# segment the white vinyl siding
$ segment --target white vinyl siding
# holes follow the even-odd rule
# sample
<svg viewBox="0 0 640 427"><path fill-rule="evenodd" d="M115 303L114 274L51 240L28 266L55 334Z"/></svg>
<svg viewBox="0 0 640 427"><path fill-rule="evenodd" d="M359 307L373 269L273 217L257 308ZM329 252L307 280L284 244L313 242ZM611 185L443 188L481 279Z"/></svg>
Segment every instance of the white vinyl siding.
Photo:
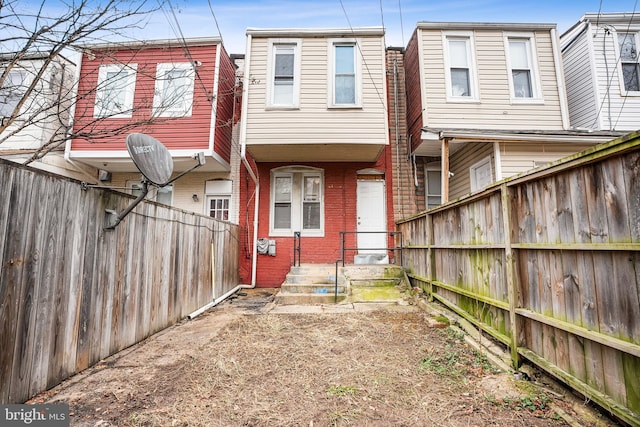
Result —
<svg viewBox="0 0 640 427"><path fill-rule="evenodd" d="M588 32L584 32L565 49L562 54L562 59L564 67L570 123L573 128L600 129L600 122L597 118L598 105L595 88L594 61L591 55ZM568 40L573 40L573 34L567 34Z"/></svg>
<svg viewBox="0 0 640 427"><path fill-rule="evenodd" d="M582 151L594 145L571 143L573 144L549 143L500 143L500 155L503 178L507 178L523 173L540 165L552 162L562 158Z"/></svg>
<svg viewBox="0 0 640 427"><path fill-rule="evenodd" d="M454 175L450 177L449 184L449 200L453 200L471 192L471 184L469 170L472 165L484 158L489 157L493 160L493 143L470 143L450 157L450 171ZM495 166L492 162L492 170L495 171Z"/></svg>
<svg viewBox="0 0 640 427"><path fill-rule="evenodd" d="M504 43L504 32L496 29L477 29L473 31L478 81L478 90L479 102L471 103L452 103L448 101L442 38L443 31L438 29L418 29L418 36L421 40L422 51L421 72L425 84L422 90L423 105L426 109L424 115L427 119L423 125L436 128L461 127L479 129L492 129L521 130L525 129L552 130L563 129L562 114L556 69L550 32L545 30L533 31L538 56L537 61L541 93L544 103L512 103L509 81L509 73Z"/></svg>
<svg viewBox="0 0 640 427"><path fill-rule="evenodd" d="M619 50L617 33L613 31L607 34L601 29L597 31L593 25L591 35L595 36L591 41L597 76L598 104L596 110L601 130L633 131L638 129L638 117L640 117L640 97L630 93L631 96L623 96L621 89L624 85L620 75L620 68L616 65L618 61Z"/></svg>
<svg viewBox="0 0 640 427"><path fill-rule="evenodd" d="M268 86L265 77L268 73L270 39L254 37L250 46L250 69L247 77L245 123L244 132L247 146L254 144L274 145L274 149L288 144L307 145L330 145L343 143L354 144L387 144L388 137L386 109L385 64L383 37L361 37L359 46L367 66L363 73L361 93L362 108L328 108L327 101L329 97L327 78L329 74L329 48L331 44L324 38L306 38L300 42L300 52L301 64L299 109L273 109L265 108Z"/></svg>

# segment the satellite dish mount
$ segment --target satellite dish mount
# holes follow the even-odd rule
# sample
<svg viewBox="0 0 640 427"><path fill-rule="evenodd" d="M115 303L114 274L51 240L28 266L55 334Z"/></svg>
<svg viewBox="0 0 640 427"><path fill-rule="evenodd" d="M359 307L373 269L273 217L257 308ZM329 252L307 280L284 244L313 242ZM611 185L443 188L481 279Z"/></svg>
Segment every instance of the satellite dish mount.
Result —
<svg viewBox="0 0 640 427"><path fill-rule="evenodd" d="M141 193L119 216L114 210L106 210L107 214L107 223L106 230L112 230L145 198L149 191L149 185L161 188L169 185L184 175L205 164L205 157L203 152L196 153L193 157L197 160L197 164L185 171L181 173L171 180L170 178L173 172L173 160L167 148L158 140L148 135L140 133L132 133L127 136L126 141L127 150L134 163L143 176Z"/></svg>

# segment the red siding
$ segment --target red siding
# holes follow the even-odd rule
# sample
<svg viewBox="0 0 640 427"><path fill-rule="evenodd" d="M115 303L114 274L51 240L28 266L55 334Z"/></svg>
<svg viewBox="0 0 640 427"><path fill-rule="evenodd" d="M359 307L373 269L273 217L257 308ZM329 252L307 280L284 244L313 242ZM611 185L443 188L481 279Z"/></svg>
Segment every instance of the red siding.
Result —
<svg viewBox="0 0 640 427"><path fill-rule="evenodd" d="M220 59L216 121L216 126L214 144L214 151L229 163L230 161L232 134L234 119L235 77L235 68L231 60L222 47L222 54Z"/></svg>
<svg viewBox="0 0 640 427"><path fill-rule="evenodd" d="M388 147L376 163L355 163L351 164L337 163L309 163L304 165L324 169L324 206L325 224L324 237L303 237L301 241L301 263L334 263L340 256L340 231L356 231L356 194L357 178L356 171L360 169L373 168L384 171L390 163L390 151ZM277 287L282 284L293 263L293 237L269 237L270 175L271 169L287 165L279 163L259 163L258 167L260 186L259 215L258 237L268 237L276 242L276 256L258 255L256 283L260 287ZM243 180L243 185L248 195L244 195L241 200L241 210L247 209L246 217L241 219L241 227L243 231L243 246L246 245L241 252L241 280L247 283L250 279L251 257L253 231L252 224L253 203L250 199L254 186ZM394 230L390 170L386 175L387 205L387 229ZM351 247L355 247L355 235L346 244ZM347 255L347 262L352 261L354 252L350 251Z"/></svg>
<svg viewBox="0 0 640 427"><path fill-rule="evenodd" d="M411 138L411 147L412 151L416 149L421 141L421 130L423 126L422 117L422 112L423 108L421 94L421 89L420 74L421 70L418 43L419 32L416 29L407 47L404 60L406 84L407 102L407 114L406 118L408 126L408 132Z"/></svg>
<svg viewBox="0 0 640 427"><path fill-rule="evenodd" d="M74 133L80 136L72 141L71 150L125 150L124 139L129 132L144 132L156 137L170 149L208 149L209 142L214 76L217 45L201 46L188 46L190 57L185 52L184 48L176 44L162 48L156 47L94 52L95 57L83 53L77 104L75 114ZM194 84L194 98L191 117L171 119L163 118L151 120L157 63L187 62L191 60L201 62ZM133 118L94 119L95 88L97 84L99 67L103 64L137 64Z"/></svg>

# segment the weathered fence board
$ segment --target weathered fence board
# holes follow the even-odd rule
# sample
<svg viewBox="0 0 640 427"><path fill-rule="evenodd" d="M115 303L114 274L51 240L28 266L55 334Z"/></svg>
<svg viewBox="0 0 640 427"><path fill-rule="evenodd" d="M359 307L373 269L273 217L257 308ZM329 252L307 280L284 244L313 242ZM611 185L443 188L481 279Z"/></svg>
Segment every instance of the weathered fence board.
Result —
<svg viewBox="0 0 640 427"><path fill-rule="evenodd" d="M522 355L631 424L640 425L640 266L640 132L594 148L523 176L516 177L490 187L481 192L399 222L397 226L404 239L404 262L414 286L420 286L433 297L512 348L513 363L516 367Z"/></svg>
<svg viewBox="0 0 640 427"><path fill-rule="evenodd" d="M104 230L107 222L106 208L120 213L133 201L131 196L103 189L83 188L79 182L0 160L0 352L0 403L17 403L53 386L65 378L124 348L128 347L231 292L238 287L238 231L235 225L150 202L142 202L113 230Z"/></svg>

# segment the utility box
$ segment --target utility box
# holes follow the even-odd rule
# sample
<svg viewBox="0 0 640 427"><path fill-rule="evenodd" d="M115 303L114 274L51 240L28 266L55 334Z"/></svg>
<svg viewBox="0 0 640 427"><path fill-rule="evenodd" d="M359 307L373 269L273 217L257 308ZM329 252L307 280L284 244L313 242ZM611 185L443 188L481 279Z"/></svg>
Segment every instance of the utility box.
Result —
<svg viewBox="0 0 640 427"><path fill-rule="evenodd" d="M276 255L276 241L274 240L269 240L268 243L268 255L275 257Z"/></svg>

